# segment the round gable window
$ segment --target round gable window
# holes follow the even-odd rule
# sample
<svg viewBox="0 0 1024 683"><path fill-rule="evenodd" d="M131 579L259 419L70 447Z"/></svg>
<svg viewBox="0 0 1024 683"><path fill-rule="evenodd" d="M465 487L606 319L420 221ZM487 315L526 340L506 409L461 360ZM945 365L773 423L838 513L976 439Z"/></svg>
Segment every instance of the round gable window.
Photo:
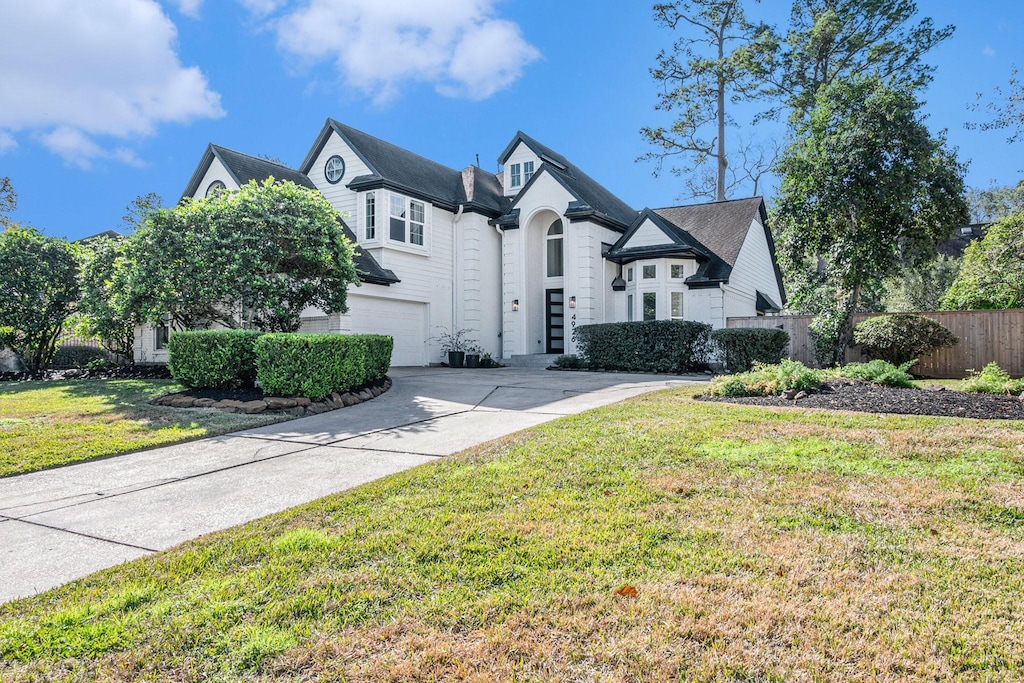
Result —
<svg viewBox="0 0 1024 683"><path fill-rule="evenodd" d="M336 184L343 178L345 171L345 163L341 156L335 155L328 159L325 165L325 176L328 182L332 184Z"/></svg>
<svg viewBox="0 0 1024 683"><path fill-rule="evenodd" d="M205 194L205 197L210 197L215 194L222 191L226 190L226 186L225 183L219 180L214 180L208 187Z"/></svg>

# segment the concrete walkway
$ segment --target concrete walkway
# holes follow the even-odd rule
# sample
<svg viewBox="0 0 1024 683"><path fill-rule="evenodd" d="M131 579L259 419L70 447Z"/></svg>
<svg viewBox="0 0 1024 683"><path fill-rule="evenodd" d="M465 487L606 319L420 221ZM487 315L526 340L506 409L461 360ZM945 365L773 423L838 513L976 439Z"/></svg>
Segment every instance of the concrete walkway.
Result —
<svg viewBox="0 0 1024 683"><path fill-rule="evenodd" d="M171 547L186 540L282 510L395 473L537 424L662 388L701 381L705 378L514 369L454 370L443 368L392 369L393 389L373 401L337 411L228 435L0 480L0 602L37 593L98 570Z"/></svg>

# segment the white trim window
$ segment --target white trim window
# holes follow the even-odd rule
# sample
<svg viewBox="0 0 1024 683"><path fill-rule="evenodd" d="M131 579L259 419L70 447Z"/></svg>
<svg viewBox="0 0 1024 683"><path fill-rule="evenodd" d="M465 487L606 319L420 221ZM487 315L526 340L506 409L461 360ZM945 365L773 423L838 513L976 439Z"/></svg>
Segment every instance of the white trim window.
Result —
<svg viewBox="0 0 1024 683"><path fill-rule="evenodd" d="M673 279L680 279L685 277L685 266L681 264L672 264L670 268L670 277Z"/></svg>
<svg viewBox="0 0 1024 683"><path fill-rule="evenodd" d="M546 277L564 277L564 257L563 228L562 220L558 219L552 223L548 230L546 238Z"/></svg>
<svg viewBox="0 0 1024 683"><path fill-rule="evenodd" d="M684 292L678 291L673 291L671 294L671 301L670 318L673 320L684 320Z"/></svg>
<svg viewBox="0 0 1024 683"><path fill-rule="evenodd" d="M529 182L534 174L534 161L528 161L523 163L523 180L524 184Z"/></svg>
<svg viewBox="0 0 1024 683"><path fill-rule="evenodd" d="M521 176L521 164L515 163L510 166L510 187L515 188L520 187L522 183Z"/></svg>
<svg viewBox="0 0 1024 683"><path fill-rule="evenodd" d="M425 230L425 207L424 203L414 200L409 200L409 211L410 243L419 246L424 246Z"/></svg>
<svg viewBox="0 0 1024 683"><path fill-rule="evenodd" d="M647 291L642 293L643 319L645 321L657 320L657 293L653 291Z"/></svg>
<svg viewBox="0 0 1024 683"><path fill-rule="evenodd" d="M633 322L635 317L634 312L634 295L630 294L626 298L627 318L627 322Z"/></svg>
<svg viewBox="0 0 1024 683"><path fill-rule="evenodd" d="M393 241L406 242L406 219L407 215L405 198L399 195L390 194L389 239Z"/></svg>
<svg viewBox="0 0 1024 683"><path fill-rule="evenodd" d="M642 279L657 279L657 265L642 265Z"/></svg>
<svg viewBox="0 0 1024 683"><path fill-rule="evenodd" d="M369 240L376 240L376 200L375 193L371 191L366 193L365 198L364 235L364 239Z"/></svg>

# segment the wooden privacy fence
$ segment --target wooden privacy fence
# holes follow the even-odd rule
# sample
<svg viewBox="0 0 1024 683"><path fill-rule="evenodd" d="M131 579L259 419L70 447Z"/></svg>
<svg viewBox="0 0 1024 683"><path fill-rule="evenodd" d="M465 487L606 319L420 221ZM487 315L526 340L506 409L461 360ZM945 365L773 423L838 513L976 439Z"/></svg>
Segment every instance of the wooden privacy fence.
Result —
<svg viewBox="0 0 1024 683"><path fill-rule="evenodd" d="M953 311L916 312L917 314L935 320L949 329L960 338L959 344L922 356L912 370L917 375L934 378L961 378L967 375L969 370L980 370L988 363L995 362L1012 376L1019 377L1024 376L1024 309ZM814 347L808 328L813 316L801 315L783 315L733 318L727 318L727 328L773 328L785 330L790 336L789 358L813 367L818 367L814 355ZM865 360L857 346L846 350L846 362L859 362ZM857 314L853 324L858 323L877 314Z"/></svg>

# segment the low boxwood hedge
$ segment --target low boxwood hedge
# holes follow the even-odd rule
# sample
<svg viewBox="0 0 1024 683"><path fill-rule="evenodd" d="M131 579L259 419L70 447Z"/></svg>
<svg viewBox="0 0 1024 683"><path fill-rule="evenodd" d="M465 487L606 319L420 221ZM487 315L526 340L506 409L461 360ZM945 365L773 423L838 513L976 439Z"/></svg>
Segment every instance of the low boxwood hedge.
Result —
<svg viewBox="0 0 1024 683"><path fill-rule="evenodd" d="M383 378L390 364L393 342L391 337L376 335L270 333L262 336L256 343L256 360L257 374L264 391L269 394L285 396L301 396L317 399L335 392L343 392L368 382Z"/></svg>
<svg viewBox="0 0 1024 683"><path fill-rule="evenodd" d="M755 362L772 365L779 363L782 359L789 341L788 333L780 329L754 328L715 329L711 334L711 339L723 353L724 359L728 372L737 373L750 371Z"/></svg>
<svg viewBox="0 0 1024 683"><path fill-rule="evenodd" d="M659 320L655 321L611 323L580 326L573 333L579 355L589 367L598 369L651 372L680 372L706 369L709 358L711 325L699 322Z"/></svg>
<svg viewBox="0 0 1024 683"><path fill-rule="evenodd" d="M262 333L249 330L201 330L193 331L171 332L168 344L169 359L168 367L173 377L182 384L191 388L234 388L252 385L256 377L256 367L254 345Z"/></svg>

